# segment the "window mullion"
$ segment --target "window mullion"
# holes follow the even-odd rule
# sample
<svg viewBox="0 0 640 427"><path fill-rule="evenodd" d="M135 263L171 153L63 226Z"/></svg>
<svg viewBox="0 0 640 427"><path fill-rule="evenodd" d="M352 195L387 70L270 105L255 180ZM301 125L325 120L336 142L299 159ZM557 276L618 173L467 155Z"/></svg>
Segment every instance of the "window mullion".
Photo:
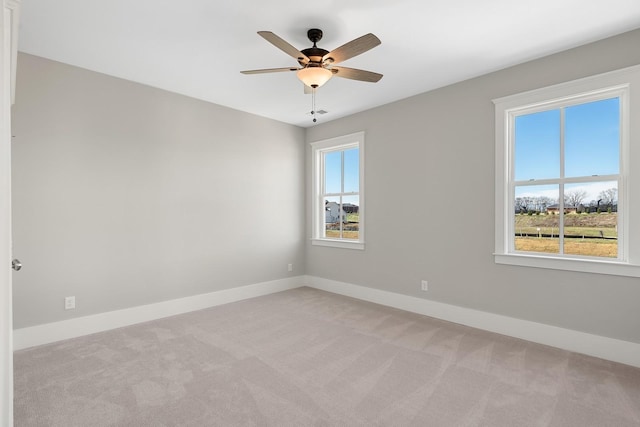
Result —
<svg viewBox="0 0 640 427"><path fill-rule="evenodd" d="M344 183L344 170L345 166L344 159L345 155L344 149L341 153L341 179L340 194L338 216L339 220L340 238L344 238L344 229L343 218L344 212L343 205Z"/></svg>
<svg viewBox="0 0 640 427"><path fill-rule="evenodd" d="M341 151L341 182L340 193L343 194L344 194L344 151L345 150Z"/></svg>
<svg viewBox="0 0 640 427"><path fill-rule="evenodd" d="M326 210L324 201L326 196L326 171L325 152L320 152L319 159L319 177L320 181L318 203L318 215L320 215L320 220L317 225L318 229L318 234L324 238L326 238Z"/></svg>
<svg viewBox="0 0 640 427"><path fill-rule="evenodd" d="M508 126L507 128L509 145L507 143L507 151L508 173L507 178L509 191L507 200L508 202L508 206L506 216L507 220L506 229L506 247L509 253L514 252L516 247L515 242L515 190L516 186L515 179L515 114L508 114L507 118L508 122Z"/></svg>
<svg viewBox="0 0 640 427"><path fill-rule="evenodd" d="M343 199L342 194L339 198L338 214L339 230L339 235L341 239L344 238L343 219L344 212L343 207Z"/></svg>
<svg viewBox="0 0 640 427"><path fill-rule="evenodd" d="M563 106L560 110L560 133L559 137L560 149L560 169L559 198L558 202L560 215L559 222L559 254L564 254L564 238L565 202L565 180L564 182L565 174L565 109Z"/></svg>

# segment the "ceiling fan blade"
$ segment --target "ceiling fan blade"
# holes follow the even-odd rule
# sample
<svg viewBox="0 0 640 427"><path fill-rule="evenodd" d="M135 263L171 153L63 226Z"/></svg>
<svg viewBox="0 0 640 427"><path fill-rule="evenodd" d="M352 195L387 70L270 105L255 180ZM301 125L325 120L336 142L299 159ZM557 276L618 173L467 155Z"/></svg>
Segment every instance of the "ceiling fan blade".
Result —
<svg viewBox="0 0 640 427"><path fill-rule="evenodd" d="M241 71L242 74L257 74L268 73L281 72L294 71L298 71L298 68L292 67L288 67L290 68L279 68L265 69L249 70Z"/></svg>
<svg viewBox="0 0 640 427"><path fill-rule="evenodd" d="M345 44L324 55L323 62L328 62L332 64L336 64L361 54L381 44L381 42L376 36L371 33L369 33Z"/></svg>
<svg viewBox="0 0 640 427"><path fill-rule="evenodd" d="M268 31L258 31L258 34L266 40L295 59L303 64L309 63L309 58L293 46L272 32Z"/></svg>
<svg viewBox="0 0 640 427"><path fill-rule="evenodd" d="M332 72L333 71L335 76L349 79L362 81L369 82L377 82L384 76L381 74L364 70L335 66L337 67L331 67Z"/></svg>

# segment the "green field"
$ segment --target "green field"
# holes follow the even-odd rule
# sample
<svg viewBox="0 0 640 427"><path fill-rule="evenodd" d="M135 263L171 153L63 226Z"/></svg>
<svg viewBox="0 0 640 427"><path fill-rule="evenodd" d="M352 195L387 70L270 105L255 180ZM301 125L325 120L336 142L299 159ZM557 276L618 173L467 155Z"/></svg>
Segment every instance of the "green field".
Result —
<svg viewBox="0 0 640 427"><path fill-rule="evenodd" d="M343 225L343 233L342 238L347 239L352 239L357 240L359 237L359 213L347 213L347 223ZM340 223L333 223L331 224L326 224L325 236L328 238L340 238Z"/></svg>
<svg viewBox="0 0 640 427"><path fill-rule="evenodd" d="M588 256L617 257L618 252L617 237L617 213L583 214L571 213L564 216L565 220L564 235L564 254ZM517 214L515 218L515 250L530 252L555 253L559 252L558 226L559 222L559 215L544 214L540 215L523 215Z"/></svg>

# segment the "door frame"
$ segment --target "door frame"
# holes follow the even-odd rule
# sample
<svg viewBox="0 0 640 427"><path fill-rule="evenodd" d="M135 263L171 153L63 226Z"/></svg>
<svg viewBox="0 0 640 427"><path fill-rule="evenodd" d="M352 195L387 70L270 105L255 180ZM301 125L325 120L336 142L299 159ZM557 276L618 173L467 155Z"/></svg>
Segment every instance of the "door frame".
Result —
<svg viewBox="0 0 640 427"><path fill-rule="evenodd" d="M0 337L1 341L0 354L0 426L9 427L13 425L13 352L12 275L11 262L12 256L11 219L11 106L15 98L15 89L18 27L20 0L2 0L1 16L2 30L0 34L0 194Z"/></svg>

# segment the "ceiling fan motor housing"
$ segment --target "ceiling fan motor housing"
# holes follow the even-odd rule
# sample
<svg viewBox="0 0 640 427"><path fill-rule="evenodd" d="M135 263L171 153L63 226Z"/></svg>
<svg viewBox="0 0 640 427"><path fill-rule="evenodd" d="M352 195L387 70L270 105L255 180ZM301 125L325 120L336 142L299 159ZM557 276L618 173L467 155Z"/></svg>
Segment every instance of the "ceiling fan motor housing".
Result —
<svg viewBox="0 0 640 427"><path fill-rule="evenodd" d="M322 39L323 34L322 30L318 29L309 29L307 33L309 39L313 44L312 48L308 48L301 51L309 60L308 64L305 66L312 67L321 67L323 62L323 57L330 52L315 45L318 41ZM299 63L304 66L304 58L298 58Z"/></svg>
<svg viewBox="0 0 640 427"><path fill-rule="evenodd" d="M310 41L315 44L322 39L323 35L323 34L322 30L314 28L308 30L307 35Z"/></svg>
<svg viewBox="0 0 640 427"><path fill-rule="evenodd" d="M301 51L310 60L307 66L322 66L322 58L330 51L313 46L315 47L308 48ZM302 65L305 65L301 60L297 61Z"/></svg>

